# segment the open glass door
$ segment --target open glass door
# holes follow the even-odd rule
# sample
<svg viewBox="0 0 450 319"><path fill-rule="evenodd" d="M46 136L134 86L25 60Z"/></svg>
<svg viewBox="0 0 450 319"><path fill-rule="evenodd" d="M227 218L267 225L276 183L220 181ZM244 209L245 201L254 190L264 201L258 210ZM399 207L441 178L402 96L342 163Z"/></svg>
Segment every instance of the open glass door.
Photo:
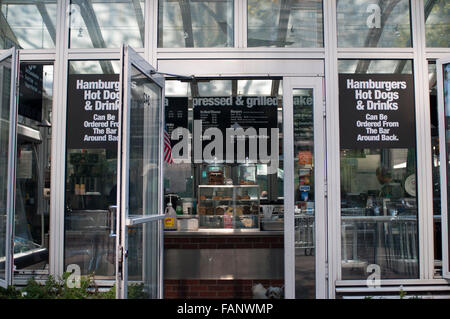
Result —
<svg viewBox="0 0 450 319"><path fill-rule="evenodd" d="M442 230L442 252L443 260L442 273L444 278L450 279L450 243L449 238L450 220L448 215L450 194L450 184L448 179L450 174L450 100L450 58L437 61L437 83L438 103L440 147L440 163L446 163L440 166L441 174L441 198Z"/></svg>
<svg viewBox="0 0 450 319"><path fill-rule="evenodd" d="M319 77L300 78L296 77L287 77L283 78L284 120L283 132L284 142L284 164L285 172L284 185L285 195L284 199L285 209L285 282L286 298L295 298L302 299L327 297L326 278L326 212L325 183L325 152L326 148L323 94L323 78Z"/></svg>
<svg viewBox="0 0 450 319"><path fill-rule="evenodd" d="M0 56L0 123L0 286L5 287L12 284L13 241L14 235L13 225L14 215L15 189L16 129L17 107L16 91L17 69L17 52L14 47Z"/></svg>
<svg viewBox="0 0 450 319"><path fill-rule="evenodd" d="M120 123L118 150L118 170L117 225L117 231L116 292L116 298L138 297L145 298L162 298L162 264L163 238L162 221L164 217L162 206L162 126L164 78L155 74L154 69L130 47L124 45L122 49L121 72L121 94L122 106L119 110ZM134 284L133 292L139 290L137 295L129 296L128 288Z"/></svg>

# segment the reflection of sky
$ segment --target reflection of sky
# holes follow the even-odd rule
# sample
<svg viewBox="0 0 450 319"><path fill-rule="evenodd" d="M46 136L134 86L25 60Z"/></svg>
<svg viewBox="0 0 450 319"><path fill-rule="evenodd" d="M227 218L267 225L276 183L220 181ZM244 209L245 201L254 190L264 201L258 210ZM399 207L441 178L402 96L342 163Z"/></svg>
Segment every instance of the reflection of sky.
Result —
<svg viewBox="0 0 450 319"><path fill-rule="evenodd" d="M367 18L373 13L366 11L371 4L376 4L382 2L371 0L337 0L337 7L338 33L338 43L339 47L363 47L368 35L371 30L367 25ZM378 47L409 47L411 43L410 38L410 17L409 0L400 0L395 6L383 27L380 39L375 46ZM385 4L389 3L386 0Z"/></svg>
<svg viewBox="0 0 450 319"><path fill-rule="evenodd" d="M134 8L130 0L123 3L93 3L92 5L102 36L107 47L120 47L122 43L126 43L136 48L142 48L143 46ZM91 48L94 46L91 40L88 29L82 16L78 5L72 5L71 10L71 48ZM144 11L144 1L141 2L142 15ZM91 29L93 26L89 26Z"/></svg>
<svg viewBox="0 0 450 319"><path fill-rule="evenodd" d="M198 84L198 88L200 96L230 96L232 92L232 84L231 80L210 80L212 81L204 82L199 82Z"/></svg>
<svg viewBox="0 0 450 319"><path fill-rule="evenodd" d="M272 80L241 80L239 81L238 82L238 94L241 95L267 95L267 96L271 94L272 82Z"/></svg>
<svg viewBox="0 0 450 319"><path fill-rule="evenodd" d="M177 96L186 97L190 96L190 87L189 83L185 82L177 81L169 80L171 81L165 81L165 96Z"/></svg>
<svg viewBox="0 0 450 319"><path fill-rule="evenodd" d="M367 72L369 74L375 74L380 73L391 74L395 73L397 67L403 60L371 60ZM360 60L340 60L338 65L339 67L339 73L354 74ZM411 61L408 61L402 71L403 74L412 74L412 65Z"/></svg>
<svg viewBox="0 0 450 319"><path fill-rule="evenodd" d="M92 60L87 60L83 61L71 61L70 64L73 70L70 74L102 74L104 73L98 60L90 61ZM119 74L120 70L120 62L117 60L105 60L105 63L109 63L111 64L115 74Z"/></svg>
<svg viewBox="0 0 450 319"><path fill-rule="evenodd" d="M159 46L166 47L186 47L186 39L192 41L194 47L228 47L233 45L233 1L229 0L225 1L186 1L190 8L190 18L192 27L193 39L187 39L189 35L184 32L183 20L181 13L179 2L159 1L159 36L162 41ZM225 27L225 32L221 29Z"/></svg>
<svg viewBox="0 0 450 319"><path fill-rule="evenodd" d="M322 2L317 0L313 1L292 1L290 7L289 15L286 28L280 30L280 10L281 2L253 0L248 0L248 30L249 46L275 46L298 47L323 47L322 24ZM281 35L280 31L285 35L283 39L279 39L284 43L277 43L279 35Z"/></svg>
<svg viewBox="0 0 450 319"><path fill-rule="evenodd" d="M44 65L43 68L43 87L44 91L47 96L53 96L53 65Z"/></svg>
<svg viewBox="0 0 450 319"><path fill-rule="evenodd" d="M35 4L27 5L12 5L2 5L1 9L4 16L7 20L9 25L17 39L21 48L29 49L46 48L54 48L55 45L48 31L40 13ZM56 0L54 4L46 4L45 7L52 23L54 28L56 28Z"/></svg>
<svg viewBox="0 0 450 319"><path fill-rule="evenodd" d="M237 82L237 94L245 96L257 95L260 96L269 96L271 95L273 80L263 80L255 79L247 80L243 79L241 80L233 80ZM211 80L206 82L198 82L198 90L200 96L228 96L232 94L232 80ZM165 82L165 96L184 96L188 97L191 96L190 85L188 82L184 82L171 80ZM282 95L282 81L280 82L278 95Z"/></svg>

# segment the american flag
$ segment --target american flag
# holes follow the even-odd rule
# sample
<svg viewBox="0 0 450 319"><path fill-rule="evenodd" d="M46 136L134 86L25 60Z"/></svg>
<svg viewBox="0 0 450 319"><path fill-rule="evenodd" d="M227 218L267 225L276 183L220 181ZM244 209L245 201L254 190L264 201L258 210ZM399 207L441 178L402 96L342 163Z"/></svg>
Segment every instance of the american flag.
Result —
<svg viewBox="0 0 450 319"><path fill-rule="evenodd" d="M173 164L172 151L170 138L168 132L167 127L165 124L164 131L164 160L166 163Z"/></svg>

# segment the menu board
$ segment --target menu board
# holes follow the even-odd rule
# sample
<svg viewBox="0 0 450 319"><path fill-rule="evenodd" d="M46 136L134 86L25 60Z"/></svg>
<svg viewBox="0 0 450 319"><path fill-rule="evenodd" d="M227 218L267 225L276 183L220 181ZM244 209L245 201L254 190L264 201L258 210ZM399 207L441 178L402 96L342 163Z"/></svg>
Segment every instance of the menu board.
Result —
<svg viewBox="0 0 450 319"><path fill-rule="evenodd" d="M227 135L226 130L230 128L236 130L241 128L245 131L250 128L255 129L256 137L249 134L246 138L246 143L245 156L249 157L248 141L251 136L259 139L263 138L267 139L267 147L270 153L271 128L277 128L278 123L277 112L277 108L278 102L277 97L265 96L230 96L228 97L201 97L193 99L194 121L201 121L203 141L202 150L210 141L204 133L208 128L218 128L223 136L223 151L226 152L225 148ZM225 152L222 158L226 158ZM260 133L265 131L265 135ZM235 149L234 154L238 154ZM238 144L234 143L235 147Z"/></svg>
<svg viewBox="0 0 450 319"><path fill-rule="evenodd" d="M366 148L370 149L391 148L410 148L415 147L415 120L414 87L413 76L409 74L339 74L339 83L340 133L341 148L350 149L361 149Z"/></svg>
<svg viewBox="0 0 450 319"><path fill-rule="evenodd" d="M42 120L42 107L43 97L42 99L43 91L42 92L43 84L43 64L27 63L20 63L19 80L19 101L18 114L39 122Z"/></svg>
<svg viewBox="0 0 450 319"><path fill-rule="evenodd" d="M118 114L120 104L119 79L119 74L76 74L74 75L69 75L68 81L67 100L67 148L78 149L94 149L98 148L113 149L117 149L119 121Z"/></svg>
<svg viewBox="0 0 450 319"><path fill-rule="evenodd" d="M174 129L179 128L188 128L188 97L165 97L165 122L167 130L170 138ZM174 140L173 141L171 137L171 145L173 148L175 144L178 143L178 140Z"/></svg>
<svg viewBox="0 0 450 319"><path fill-rule="evenodd" d="M304 140L313 141L313 97L306 95L296 95L293 97L294 113L294 141L306 141Z"/></svg>

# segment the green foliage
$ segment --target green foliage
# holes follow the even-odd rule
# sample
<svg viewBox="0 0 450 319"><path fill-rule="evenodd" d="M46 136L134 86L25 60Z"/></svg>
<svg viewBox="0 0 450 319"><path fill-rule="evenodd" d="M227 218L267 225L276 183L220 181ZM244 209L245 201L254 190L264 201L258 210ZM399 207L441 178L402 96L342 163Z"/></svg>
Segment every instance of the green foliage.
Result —
<svg viewBox="0 0 450 319"><path fill-rule="evenodd" d="M149 299L150 297L148 293L144 291L144 284L136 284L134 285L129 285L128 288L128 299Z"/></svg>
<svg viewBox="0 0 450 319"><path fill-rule="evenodd" d="M105 292L100 292L96 286L92 275L81 277L79 288L75 287L72 288L67 285L67 280L71 273L64 273L62 277L58 280L50 276L44 284L40 284L32 278L28 280L27 285L21 289L11 286L6 289L0 287L0 299L115 299L115 288Z"/></svg>
<svg viewBox="0 0 450 319"><path fill-rule="evenodd" d="M57 280L50 275L44 284L40 284L32 278L28 280L26 286L21 288L10 286L6 289L0 287L0 299L115 299L116 295L116 291L115 286L106 291L99 291L99 290L95 283L93 275L81 276L79 287L70 287L67 285L70 273L64 273L62 277ZM134 284L128 286L128 299L147 299L151 296L144 290L144 284Z"/></svg>
<svg viewBox="0 0 450 319"><path fill-rule="evenodd" d="M22 297L21 292L14 287L12 286L8 286L7 289L0 287L0 300L3 299L17 299Z"/></svg>

